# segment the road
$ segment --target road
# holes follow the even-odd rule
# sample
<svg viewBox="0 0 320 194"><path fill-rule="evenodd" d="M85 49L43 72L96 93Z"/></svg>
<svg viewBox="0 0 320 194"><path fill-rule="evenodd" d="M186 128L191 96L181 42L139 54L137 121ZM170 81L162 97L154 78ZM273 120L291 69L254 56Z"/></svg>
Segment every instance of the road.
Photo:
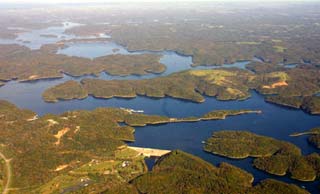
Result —
<svg viewBox="0 0 320 194"><path fill-rule="evenodd" d="M6 158L5 155L3 155L0 151L0 156L5 162L6 169L7 175L7 180L3 190L2 194L7 194L9 190L9 187L11 182L12 174L11 167L10 163L11 159Z"/></svg>

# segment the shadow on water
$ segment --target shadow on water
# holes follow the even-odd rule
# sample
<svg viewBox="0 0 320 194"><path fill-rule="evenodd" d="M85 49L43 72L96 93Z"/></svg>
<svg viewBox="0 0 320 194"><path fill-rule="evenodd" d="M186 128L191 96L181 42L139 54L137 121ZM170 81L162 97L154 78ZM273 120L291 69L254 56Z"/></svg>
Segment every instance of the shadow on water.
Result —
<svg viewBox="0 0 320 194"><path fill-rule="evenodd" d="M146 166L147 164L148 171L152 171L152 169L156 162L158 158L159 157L146 157L145 160Z"/></svg>

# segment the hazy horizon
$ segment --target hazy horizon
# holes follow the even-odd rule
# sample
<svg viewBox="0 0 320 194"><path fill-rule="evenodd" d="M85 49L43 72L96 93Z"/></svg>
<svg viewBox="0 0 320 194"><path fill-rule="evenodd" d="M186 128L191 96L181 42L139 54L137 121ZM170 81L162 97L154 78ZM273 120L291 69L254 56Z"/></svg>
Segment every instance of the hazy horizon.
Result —
<svg viewBox="0 0 320 194"><path fill-rule="evenodd" d="M101 3L116 3L114 2L121 3L131 3L152 2L168 2L168 1L173 3L178 2L222 2L220 3L227 2L250 2L265 3L270 2L274 3L279 2L317 2L317 0L203 0L199 1L195 0L173 0L175 1L169 0L70 0L67 2L64 0L46 1L46 2L39 0L1 0L0 3L13 4L29 4L27 3L34 4L80 4Z"/></svg>

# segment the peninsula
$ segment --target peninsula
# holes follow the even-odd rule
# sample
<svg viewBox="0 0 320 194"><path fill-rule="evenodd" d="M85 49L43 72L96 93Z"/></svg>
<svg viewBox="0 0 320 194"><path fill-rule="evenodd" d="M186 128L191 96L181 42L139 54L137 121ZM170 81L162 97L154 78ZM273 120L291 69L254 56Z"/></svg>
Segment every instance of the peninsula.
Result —
<svg viewBox="0 0 320 194"><path fill-rule="evenodd" d="M256 73L236 68L226 68L202 70L189 70L172 74L167 76L142 80L112 80L90 79L83 79L80 83L73 81L69 81L47 89L43 94L43 99L47 102L57 102L58 100L77 99L85 98L89 95L98 98L104 98L106 99L115 97L126 98L135 98L137 95L158 98L168 97L187 100L199 103L204 102L204 95L214 97L220 100L243 100L250 97L250 89L255 90L266 97L266 101L274 103L302 109L311 114L320 114L320 97L315 95L320 89L320 70L314 66L305 67L301 66L295 68L278 71L273 71L269 72L262 70ZM257 63L250 68L257 68ZM265 64L258 64L262 66Z"/></svg>
<svg viewBox="0 0 320 194"><path fill-rule="evenodd" d="M306 135L310 136L308 138L308 142L313 145L317 148L320 149L320 127L316 127L304 132L294 133L290 135L294 137L299 136Z"/></svg>

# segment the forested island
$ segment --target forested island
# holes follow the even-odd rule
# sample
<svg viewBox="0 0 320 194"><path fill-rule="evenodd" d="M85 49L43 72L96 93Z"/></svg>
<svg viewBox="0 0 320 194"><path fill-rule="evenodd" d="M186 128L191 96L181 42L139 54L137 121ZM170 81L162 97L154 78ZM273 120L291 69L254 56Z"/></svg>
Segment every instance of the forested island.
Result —
<svg viewBox="0 0 320 194"><path fill-rule="evenodd" d="M245 131L220 131L213 133L212 137L206 140L204 147L204 150L211 153L235 159L241 159L249 157L254 157L253 165L257 168L272 174L282 176L289 173L292 179L296 179L302 181L313 181L317 178L319 178L320 172L320 156L317 152L309 155L302 155L300 148L291 143L284 141L282 141L269 137L257 135L253 133Z"/></svg>

